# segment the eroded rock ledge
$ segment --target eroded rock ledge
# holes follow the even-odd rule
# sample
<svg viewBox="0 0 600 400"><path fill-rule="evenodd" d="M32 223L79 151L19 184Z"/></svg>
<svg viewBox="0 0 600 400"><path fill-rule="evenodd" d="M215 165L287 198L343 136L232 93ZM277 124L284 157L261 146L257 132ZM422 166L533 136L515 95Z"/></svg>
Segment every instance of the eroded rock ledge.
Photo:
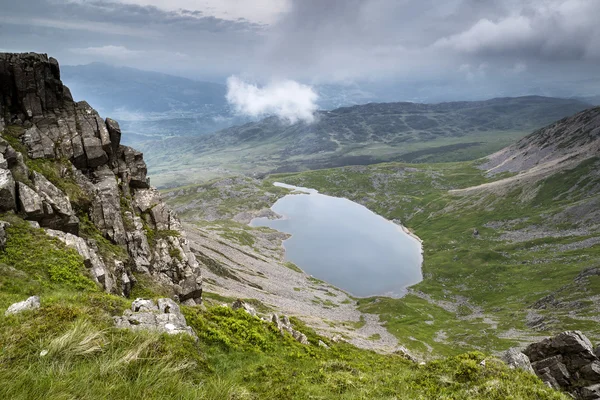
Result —
<svg viewBox="0 0 600 400"><path fill-rule="evenodd" d="M195 304L201 302L202 286L200 266L191 252L177 216L164 204L158 192L150 186L142 153L120 144L121 132L118 122L103 118L86 102L74 102L69 89L61 83L58 61L43 54L28 53L22 54L0 53L0 196L0 212L15 211L26 219L32 221L79 252L96 281L108 292L127 295L136 281L135 274L144 274L172 289L174 297L187 304ZM123 250L121 256L105 253L89 229L97 230L104 239ZM53 176L43 175L41 166L53 170Z"/></svg>

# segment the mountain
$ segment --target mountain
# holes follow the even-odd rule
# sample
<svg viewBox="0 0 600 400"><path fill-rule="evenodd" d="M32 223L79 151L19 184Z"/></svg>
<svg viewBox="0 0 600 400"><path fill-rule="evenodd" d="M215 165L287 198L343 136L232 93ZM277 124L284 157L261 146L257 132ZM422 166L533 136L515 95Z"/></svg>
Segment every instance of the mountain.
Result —
<svg viewBox="0 0 600 400"><path fill-rule="evenodd" d="M594 351L599 355L600 238L600 108L594 107L549 124L495 153L474 161L412 164L397 162L275 174L259 179L248 177L231 177L163 191L166 201L179 212L188 232L192 248L202 248L216 262L205 271L207 291L226 296L235 288L250 298L268 299L268 303L302 312L310 308L301 301L327 305L329 309L320 313L327 321L321 329L347 333L350 328L353 341L359 339L362 331L373 332L372 321L383 322L386 332L379 331L369 341L378 346L389 342L391 334L413 354L424 358L436 354L451 354L474 348L485 353L499 354L510 347L511 357L529 362L540 379L550 386L570 392L577 399L600 398L600 374L588 374ZM274 265L283 261L285 234L246 225L255 217L276 217L270 207L286 193L276 182L316 189L323 194L352 200L393 222L400 223L423 241L423 281L411 287L408 295L398 299L383 297L357 299L358 310L368 316L360 327L336 322L336 316L350 311L344 305L348 302L336 289L311 286L318 276L311 279L309 287L298 278L300 265L286 265L291 270L275 285L268 284L280 272ZM210 249L206 240L211 237L229 238L233 242ZM575 363L565 346L581 356ZM240 269L238 265L252 265L250 271Z"/></svg>
<svg viewBox="0 0 600 400"><path fill-rule="evenodd" d="M120 143L121 131L116 120L104 119L85 101L74 102L69 89L61 82L58 61L42 54L0 54L0 308L4 312L0 322L0 395L14 400L72 398L101 399L284 399L394 398L403 399L471 398L566 399L524 370L514 370L496 357L472 352L420 363L373 317L358 310L357 301L276 258L279 233L265 231L265 240L253 247L246 236L227 231L205 235L194 232L194 248L176 215L161 199L160 193L149 185L143 154ZM302 310L288 317L279 306L253 298L241 300L235 286L229 286L231 297L204 290L203 284L218 284L219 275L234 277L233 282L259 291L296 282L337 301L337 308L330 299L317 305L311 295L302 297L317 313L306 316ZM356 341L367 349L380 340L383 335L393 346L382 354L354 346L348 341ZM337 324L343 327L344 335L325 335L322 324L334 330ZM203 279L201 271L216 271L213 279ZM585 366L593 371L597 358L591 358ZM270 275L253 272L266 266ZM376 335L363 327L379 327ZM580 337L566 334L555 340ZM333 320L321 318L325 310ZM287 297L300 296L292 289ZM582 360L574 353L573 364ZM219 262L229 258L227 267Z"/></svg>
<svg viewBox="0 0 600 400"><path fill-rule="evenodd" d="M99 109L101 113L112 115L121 121L122 128L125 133L124 139L130 144L156 137L197 134L210 132L248 121L233 114L225 98L226 92L225 85L209 82L202 82L159 73L124 67L117 67L99 63L93 63L88 65L64 66L61 70L62 78L76 99L85 99Z"/></svg>
<svg viewBox="0 0 600 400"><path fill-rule="evenodd" d="M314 124L301 123L289 124L274 117L226 129L209 135L175 138L142 145L158 186L175 186L227 174L285 172L350 165L365 165L388 161L427 162L468 160L484 156L503 147L532 131L551 122L589 107L586 103L575 100L532 96L515 98L501 98L484 101L431 104L405 103L374 103L318 112Z"/></svg>

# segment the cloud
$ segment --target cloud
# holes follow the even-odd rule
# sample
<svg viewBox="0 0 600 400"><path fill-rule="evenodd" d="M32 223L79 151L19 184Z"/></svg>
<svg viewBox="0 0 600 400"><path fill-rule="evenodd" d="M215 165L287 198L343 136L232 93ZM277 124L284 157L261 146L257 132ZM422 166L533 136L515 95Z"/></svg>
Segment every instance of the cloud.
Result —
<svg viewBox="0 0 600 400"><path fill-rule="evenodd" d="M126 59L139 56L144 54L144 52L136 50L131 50L123 46L106 45L99 47L75 48L69 50L75 53L85 55L103 57L107 57L113 59Z"/></svg>
<svg viewBox="0 0 600 400"><path fill-rule="evenodd" d="M291 80L276 81L262 87L248 83L235 76L230 76L227 81L228 92L226 97L228 102L233 105L238 113L254 117L269 115L274 115L293 124L299 121L310 123L314 121L314 114L317 109L318 94L310 87Z"/></svg>
<svg viewBox="0 0 600 400"><path fill-rule="evenodd" d="M600 2L587 0L540 0L529 3L528 7L514 10L510 15L493 18L483 18L461 32L438 39L433 46L439 49L447 49L470 55L513 57L527 57L531 59L572 61L579 60L600 60L600 26L597 21L597 17L600 13Z"/></svg>

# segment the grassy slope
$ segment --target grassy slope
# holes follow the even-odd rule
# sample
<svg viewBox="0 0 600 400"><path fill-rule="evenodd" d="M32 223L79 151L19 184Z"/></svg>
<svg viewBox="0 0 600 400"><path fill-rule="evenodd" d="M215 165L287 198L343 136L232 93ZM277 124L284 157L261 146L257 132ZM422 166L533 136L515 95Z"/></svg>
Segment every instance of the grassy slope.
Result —
<svg viewBox="0 0 600 400"><path fill-rule="evenodd" d="M462 398L485 399L562 399L566 397L547 388L534 376L510 369L489 357L483 366L484 354L472 353L420 365L408 361L397 355L385 356L357 349L344 343L334 344L327 350L317 345L318 340L324 340L295 320L297 328L308 334L312 346L301 346L288 335L281 337L275 327L243 312L210 305L205 312L197 308L182 307L188 322L200 335L197 342L188 337L135 333L112 329L112 316L121 314L130 305L130 300L101 293L87 276L82 259L73 251L12 215L2 217L11 222L6 250L0 253L0 309L33 294L41 295L42 309L0 318L0 396L12 399L166 399L375 399L455 399Z"/></svg>
<svg viewBox="0 0 600 400"><path fill-rule="evenodd" d="M600 255L599 245L576 250L563 249L559 246L598 236L595 232L560 238L534 238L513 244L500 239L502 234L522 228L543 226L550 230L577 228L577 221L563 220L551 221L565 206L594 197L600 188L600 178L593 172L600 164L597 159L541 182L536 188L517 189L502 196L484 193L477 196L461 197L448 194L448 189L468 187L488 181L471 163L421 165L385 164L367 167L353 167L274 176L270 179L317 189L325 193L356 200L389 219L399 219L424 240L424 281L413 288L431 295L434 301L452 301L459 305L456 310L446 311L415 295L409 295L402 299L362 299L362 310L379 314L391 332L410 348L426 353L427 347L412 337L427 342L437 353L452 354L474 346L490 351L503 349L514 344L514 339L502 340L499 336L512 337L510 329L522 331L522 337L531 334L545 334L568 329L581 329L597 340L600 336L600 329L594 319L599 314L592 297L600 294L599 280L593 277L575 285L573 280L584 269L597 265ZM560 304L533 310L546 318L545 325L536 333L525 325L529 308L537 301L553 293ZM484 226L493 221L515 221L511 226L494 229ZM456 296L466 297L467 303L456 302ZM479 229L480 237L473 237L473 228ZM497 326L483 319L491 316Z"/></svg>

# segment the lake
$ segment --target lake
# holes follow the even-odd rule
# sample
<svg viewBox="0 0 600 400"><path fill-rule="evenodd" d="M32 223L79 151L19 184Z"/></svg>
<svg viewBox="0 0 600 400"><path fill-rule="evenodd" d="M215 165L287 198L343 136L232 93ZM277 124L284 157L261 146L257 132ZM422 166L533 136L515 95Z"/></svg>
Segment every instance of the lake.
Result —
<svg viewBox="0 0 600 400"><path fill-rule="evenodd" d="M272 206L272 210L283 217L279 219L257 218L251 221L251 226L265 226L293 235L284 241L286 260L293 262L309 274L334 285L358 297L378 295L394 297L400 297L406 293L406 287L416 284L422 280L421 266L422 262L421 244L417 239L404 232L402 227L372 212L365 207L347 199L324 195L315 190L278 183L275 185L302 191L302 194L290 194L280 199Z"/></svg>

